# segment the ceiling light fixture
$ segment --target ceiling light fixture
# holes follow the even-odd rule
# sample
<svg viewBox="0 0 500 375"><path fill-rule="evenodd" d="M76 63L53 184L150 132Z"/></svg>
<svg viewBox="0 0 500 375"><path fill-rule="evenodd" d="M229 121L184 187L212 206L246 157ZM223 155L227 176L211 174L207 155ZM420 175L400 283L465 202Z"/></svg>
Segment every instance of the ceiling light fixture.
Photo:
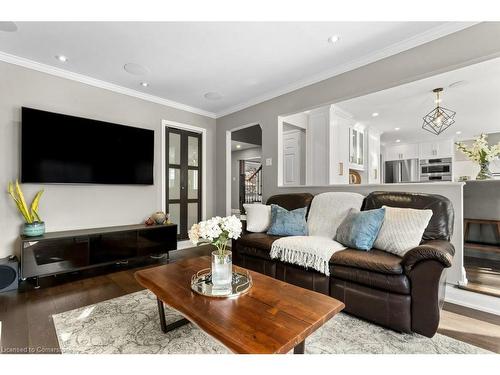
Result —
<svg viewBox="0 0 500 375"><path fill-rule="evenodd" d="M462 131L456 131L457 136L458 135L462 134Z"/></svg>
<svg viewBox="0 0 500 375"><path fill-rule="evenodd" d="M372 117L378 117L379 115L379 113L378 112L374 112L373 114L372 112Z"/></svg>
<svg viewBox="0 0 500 375"><path fill-rule="evenodd" d="M220 93L216 92L208 92L204 94L205 99L210 100L218 100L222 99L222 95Z"/></svg>
<svg viewBox="0 0 500 375"><path fill-rule="evenodd" d="M236 147L237 149L241 149L241 145L239 144L237 144Z"/></svg>
<svg viewBox="0 0 500 375"><path fill-rule="evenodd" d="M399 131L400 129L401 128L398 127L394 128L394 130Z"/></svg>
<svg viewBox="0 0 500 375"><path fill-rule="evenodd" d="M66 56L62 55L56 55L55 58L61 62L67 62L68 58Z"/></svg>
<svg viewBox="0 0 500 375"><path fill-rule="evenodd" d="M328 40L329 43L334 44L338 42L340 38L338 35L333 35L329 37Z"/></svg>
<svg viewBox="0 0 500 375"><path fill-rule="evenodd" d="M396 143L400 143L401 141L402 140L398 139L397 138Z"/></svg>
<svg viewBox="0 0 500 375"><path fill-rule="evenodd" d="M148 87L149 85L149 83L145 82L141 82L140 85L144 87Z"/></svg>
<svg viewBox="0 0 500 375"><path fill-rule="evenodd" d="M16 32L18 29L17 25L14 22L10 21L1 21L0 24L0 31L7 32Z"/></svg>
<svg viewBox="0 0 500 375"><path fill-rule="evenodd" d="M123 67L124 70L130 74L135 75L147 75L149 72L149 70L145 67L141 65L134 63L126 63Z"/></svg>
<svg viewBox="0 0 500 375"><path fill-rule="evenodd" d="M455 122L454 117L455 119L456 112L445 108L440 106L441 101L440 94L443 90L443 88L437 88L432 91L436 94L436 99L435 101L437 105L435 109L434 109L423 117L423 123L422 128L436 135L440 134L449 127Z"/></svg>

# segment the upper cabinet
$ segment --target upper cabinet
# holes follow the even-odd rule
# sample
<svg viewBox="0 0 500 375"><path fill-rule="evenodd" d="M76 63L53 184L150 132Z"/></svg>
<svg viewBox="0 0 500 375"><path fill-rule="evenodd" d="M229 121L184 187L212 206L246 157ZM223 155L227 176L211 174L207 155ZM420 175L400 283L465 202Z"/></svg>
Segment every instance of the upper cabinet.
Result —
<svg viewBox="0 0 500 375"><path fill-rule="evenodd" d="M377 129L369 127L367 131L367 176L369 184L377 184L381 182L380 171L380 133Z"/></svg>
<svg viewBox="0 0 500 375"><path fill-rule="evenodd" d="M419 146L419 155L420 159L448 158L453 156L454 150L454 144L453 140L445 140L443 141L431 142L421 143Z"/></svg>
<svg viewBox="0 0 500 375"><path fill-rule="evenodd" d="M364 130L359 129L352 127L349 130L349 140L350 138L349 146L350 144L349 153L349 168L359 170L364 170L365 160L365 139Z"/></svg>
<svg viewBox="0 0 500 375"><path fill-rule="evenodd" d="M419 157L419 144L397 144L399 145L388 146L386 147L385 160L388 161L396 160L413 159Z"/></svg>

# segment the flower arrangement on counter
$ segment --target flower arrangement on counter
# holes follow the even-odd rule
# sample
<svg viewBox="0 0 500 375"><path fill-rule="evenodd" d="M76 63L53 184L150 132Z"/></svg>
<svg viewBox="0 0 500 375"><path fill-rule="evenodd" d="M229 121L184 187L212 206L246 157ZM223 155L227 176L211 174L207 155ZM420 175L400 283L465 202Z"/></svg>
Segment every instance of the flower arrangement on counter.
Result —
<svg viewBox="0 0 500 375"><path fill-rule="evenodd" d="M194 224L189 231L189 238L192 243L196 245L203 244L211 244L217 248L217 251L220 256L225 256L229 239L236 239L240 237L242 230L242 226L241 222L234 214L233 216L223 217L218 216L205 221L202 221L197 224Z"/></svg>
<svg viewBox="0 0 500 375"><path fill-rule="evenodd" d="M495 145L489 146L487 139L487 134L481 134L480 136L475 138L473 143L469 148L464 142L456 142L457 149L463 153L472 161L478 163L481 169L476 179L481 180L490 179L494 177L489 169L489 163L497 158L500 154L500 142Z"/></svg>

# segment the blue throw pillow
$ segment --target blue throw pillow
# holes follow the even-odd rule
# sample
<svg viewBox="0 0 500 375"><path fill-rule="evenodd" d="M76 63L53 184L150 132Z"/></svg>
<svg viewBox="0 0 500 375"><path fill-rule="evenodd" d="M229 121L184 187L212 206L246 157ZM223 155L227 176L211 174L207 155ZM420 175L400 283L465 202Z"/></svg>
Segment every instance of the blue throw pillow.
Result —
<svg viewBox="0 0 500 375"><path fill-rule="evenodd" d="M289 211L277 205L273 204L271 206L271 225L267 232L268 235L287 236L307 236L307 224L305 219L307 207L305 207Z"/></svg>
<svg viewBox="0 0 500 375"><path fill-rule="evenodd" d="M364 211L358 211L354 209L351 209L338 228L336 234L335 240L347 247L362 250L370 250L377 237L383 223L385 214L385 208Z"/></svg>

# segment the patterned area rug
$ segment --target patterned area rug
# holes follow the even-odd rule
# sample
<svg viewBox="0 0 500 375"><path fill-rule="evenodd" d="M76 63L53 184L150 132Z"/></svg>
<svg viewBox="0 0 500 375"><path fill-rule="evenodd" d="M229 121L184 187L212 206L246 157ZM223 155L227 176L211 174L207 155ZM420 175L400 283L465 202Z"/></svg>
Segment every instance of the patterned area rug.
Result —
<svg viewBox="0 0 500 375"><path fill-rule="evenodd" d="M191 323L164 334L160 330L156 300L155 296L146 290L55 315L53 319L62 353L87 354L121 353L180 354L208 353L212 354L229 352L226 348ZM416 353L429 354L468 354L487 353L487 351L439 334L430 339L416 334L401 334L358 319L346 314L340 313L328 322L306 340L306 354L412 354ZM167 323L178 320L180 316L176 311L165 308Z"/></svg>

